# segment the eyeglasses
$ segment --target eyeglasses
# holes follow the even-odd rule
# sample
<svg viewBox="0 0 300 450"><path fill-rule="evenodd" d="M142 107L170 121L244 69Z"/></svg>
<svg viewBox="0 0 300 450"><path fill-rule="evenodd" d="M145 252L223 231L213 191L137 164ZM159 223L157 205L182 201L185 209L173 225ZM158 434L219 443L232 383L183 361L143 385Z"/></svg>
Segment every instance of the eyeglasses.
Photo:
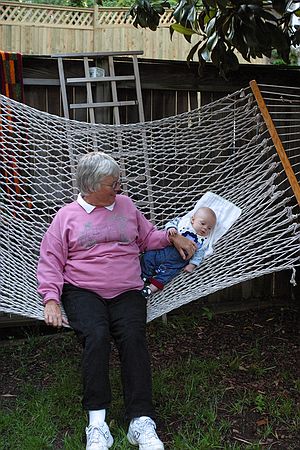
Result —
<svg viewBox="0 0 300 450"><path fill-rule="evenodd" d="M114 190L118 190L120 188L121 184L121 180L120 179L115 181L111 184L109 184L101 183L101 185L109 187L113 189Z"/></svg>

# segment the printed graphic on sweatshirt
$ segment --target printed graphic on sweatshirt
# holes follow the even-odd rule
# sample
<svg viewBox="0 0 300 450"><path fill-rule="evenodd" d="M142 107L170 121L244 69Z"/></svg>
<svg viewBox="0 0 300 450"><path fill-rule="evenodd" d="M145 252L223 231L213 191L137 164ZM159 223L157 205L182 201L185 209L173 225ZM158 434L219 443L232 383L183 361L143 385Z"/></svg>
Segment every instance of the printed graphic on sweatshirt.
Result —
<svg viewBox="0 0 300 450"><path fill-rule="evenodd" d="M118 242L127 243L132 241L128 235L127 228L127 218L124 216L113 214L107 221L99 225L89 221L85 223L80 231L78 241L79 246L86 249L90 248L99 243Z"/></svg>

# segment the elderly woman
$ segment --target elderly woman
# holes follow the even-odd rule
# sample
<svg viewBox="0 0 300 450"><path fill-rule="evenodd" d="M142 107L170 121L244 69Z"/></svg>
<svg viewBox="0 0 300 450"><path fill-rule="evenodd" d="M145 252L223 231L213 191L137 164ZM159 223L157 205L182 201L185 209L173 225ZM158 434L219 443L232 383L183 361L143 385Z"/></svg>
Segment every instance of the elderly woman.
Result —
<svg viewBox="0 0 300 450"><path fill-rule="evenodd" d="M113 439L105 418L111 399L109 372L110 338L115 342L120 356L126 418L130 421L127 435L129 442L143 450L161 450L165 447L156 434L155 416L152 400L151 367L146 341L146 300L141 293L143 286L139 257L140 253L148 249L162 248L174 244L184 258L190 257L196 249L194 243L179 235L168 237L166 232L157 230L135 206L131 199L124 195L116 194L120 189L120 169L115 160L103 152L93 152L82 157L77 167L77 184L80 192L77 200L61 208L54 218L42 241L37 273L39 285L38 290L43 299L45 323L59 328L63 323L60 303L62 303L70 325L78 335L83 345L83 406L89 413L89 424L86 429L87 441L86 450L103 450L112 447Z"/></svg>

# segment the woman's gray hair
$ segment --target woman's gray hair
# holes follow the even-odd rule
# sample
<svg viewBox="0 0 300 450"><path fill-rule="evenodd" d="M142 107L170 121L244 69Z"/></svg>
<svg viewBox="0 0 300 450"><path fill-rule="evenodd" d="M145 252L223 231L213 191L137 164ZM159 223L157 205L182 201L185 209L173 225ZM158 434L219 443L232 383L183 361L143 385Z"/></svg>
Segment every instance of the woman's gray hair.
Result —
<svg viewBox="0 0 300 450"><path fill-rule="evenodd" d="M101 182L104 178L108 176L112 176L118 178L120 174L120 170L119 166L115 160L109 155L103 152L93 152L86 154L80 159L77 167L76 178L77 185L82 196L90 193L95 192L99 189Z"/></svg>

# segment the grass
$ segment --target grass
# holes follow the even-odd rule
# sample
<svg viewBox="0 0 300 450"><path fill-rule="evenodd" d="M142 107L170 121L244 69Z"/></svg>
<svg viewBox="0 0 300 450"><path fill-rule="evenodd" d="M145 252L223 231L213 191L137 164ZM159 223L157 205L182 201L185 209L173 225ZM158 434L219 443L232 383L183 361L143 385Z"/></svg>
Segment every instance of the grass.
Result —
<svg viewBox="0 0 300 450"><path fill-rule="evenodd" d="M225 318L208 317L204 314L170 316L167 325L158 320L148 326L148 332L153 364L153 391L158 414L158 428L167 450L245 449L249 450L270 449L299 449L299 400L300 380L294 367L282 363L283 355L295 345L287 340L278 341L278 324L265 320L258 338L249 334L240 343L232 341L240 335L240 317L231 315ZM84 450L84 429L86 425L86 418L81 406L80 347L72 332L61 332L50 336L28 336L24 339L7 341L0 348L1 365L4 369L1 379L0 450L6 450ZM115 441L113 449L123 450L131 448L126 438L127 425L123 418L123 404L118 359L114 350L112 357L111 374L113 402L107 418Z"/></svg>

